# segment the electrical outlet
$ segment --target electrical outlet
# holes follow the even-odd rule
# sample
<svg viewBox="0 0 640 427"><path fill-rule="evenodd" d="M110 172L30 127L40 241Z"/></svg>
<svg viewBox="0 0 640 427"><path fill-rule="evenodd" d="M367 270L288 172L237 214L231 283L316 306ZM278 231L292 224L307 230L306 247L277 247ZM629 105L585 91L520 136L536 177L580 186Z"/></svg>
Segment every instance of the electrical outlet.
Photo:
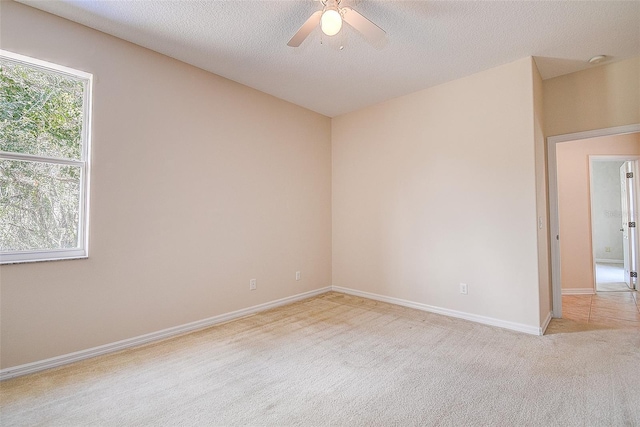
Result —
<svg viewBox="0 0 640 427"><path fill-rule="evenodd" d="M257 283L256 279L251 279L250 282L250 290L256 290L257 288Z"/></svg>
<svg viewBox="0 0 640 427"><path fill-rule="evenodd" d="M605 247L605 252L611 252L611 247Z"/></svg>
<svg viewBox="0 0 640 427"><path fill-rule="evenodd" d="M468 294L468 289L467 284L461 283L460 284L460 293L463 294Z"/></svg>
<svg viewBox="0 0 640 427"><path fill-rule="evenodd" d="M298 270L295 274L295 280L297 281L301 280L301 272L299 271Z"/></svg>

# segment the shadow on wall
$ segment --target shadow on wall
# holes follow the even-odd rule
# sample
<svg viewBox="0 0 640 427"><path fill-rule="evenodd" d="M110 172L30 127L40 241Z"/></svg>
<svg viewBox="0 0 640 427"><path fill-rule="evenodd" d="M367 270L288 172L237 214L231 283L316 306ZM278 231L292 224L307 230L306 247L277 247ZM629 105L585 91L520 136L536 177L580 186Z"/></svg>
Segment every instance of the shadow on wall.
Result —
<svg viewBox="0 0 640 427"><path fill-rule="evenodd" d="M573 60L561 58L542 57L536 56L534 59L541 76L544 80L575 72L589 68L594 66L583 60Z"/></svg>

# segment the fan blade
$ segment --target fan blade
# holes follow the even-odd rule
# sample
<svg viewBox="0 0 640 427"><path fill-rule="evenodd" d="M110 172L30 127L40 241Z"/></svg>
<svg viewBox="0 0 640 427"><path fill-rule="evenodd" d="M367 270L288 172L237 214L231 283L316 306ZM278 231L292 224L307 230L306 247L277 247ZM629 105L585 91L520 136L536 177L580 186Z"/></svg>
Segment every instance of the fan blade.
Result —
<svg viewBox="0 0 640 427"><path fill-rule="evenodd" d="M290 40L287 44L291 47L298 47L307 37L319 23L322 15L322 10L313 13Z"/></svg>
<svg viewBox="0 0 640 427"><path fill-rule="evenodd" d="M380 40L386 35L385 31L356 11L349 7L345 7L340 10L344 11L343 16L344 21L346 22L358 31L367 39L371 42L375 42Z"/></svg>

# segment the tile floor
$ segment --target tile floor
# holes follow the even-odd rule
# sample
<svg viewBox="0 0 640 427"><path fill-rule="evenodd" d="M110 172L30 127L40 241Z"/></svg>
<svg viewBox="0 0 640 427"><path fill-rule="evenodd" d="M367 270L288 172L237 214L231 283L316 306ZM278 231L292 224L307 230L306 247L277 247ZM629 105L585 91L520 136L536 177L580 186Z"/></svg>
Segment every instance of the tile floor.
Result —
<svg viewBox="0 0 640 427"><path fill-rule="evenodd" d="M640 328L640 303L637 292L599 292L594 295L564 295L562 298L562 312L563 318L581 324L590 324L617 328L622 327Z"/></svg>
<svg viewBox="0 0 640 427"><path fill-rule="evenodd" d="M605 291L632 291L624 282L624 269L623 264L615 263L602 263L598 262L596 265L596 290L600 292Z"/></svg>

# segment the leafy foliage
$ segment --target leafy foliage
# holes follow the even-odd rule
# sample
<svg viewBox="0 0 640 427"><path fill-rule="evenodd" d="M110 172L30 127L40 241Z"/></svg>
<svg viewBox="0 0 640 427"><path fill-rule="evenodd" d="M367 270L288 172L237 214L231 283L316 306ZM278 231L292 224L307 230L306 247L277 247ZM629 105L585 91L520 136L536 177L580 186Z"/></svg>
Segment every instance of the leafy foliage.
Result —
<svg viewBox="0 0 640 427"><path fill-rule="evenodd" d="M0 57L0 151L41 156L45 157L43 161L0 159L0 251L73 248L78 246L81 167L56 164L46 162L46 157L76 160L81 160L84 82L80 80L63 74L42 70Z"/></svg>

